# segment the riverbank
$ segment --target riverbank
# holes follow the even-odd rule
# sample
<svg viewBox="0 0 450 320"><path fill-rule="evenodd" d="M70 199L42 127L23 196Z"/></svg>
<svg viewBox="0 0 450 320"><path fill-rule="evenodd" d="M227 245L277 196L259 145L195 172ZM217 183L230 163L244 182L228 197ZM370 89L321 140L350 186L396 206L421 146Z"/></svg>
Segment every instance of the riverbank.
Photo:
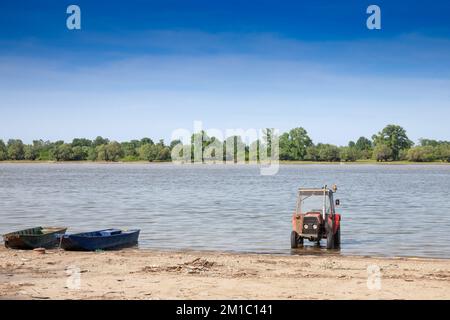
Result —
<svg viewBox="0 0 450 320"><path fill-rule="evenodd" d="M104 252L68 252L57 250L50 250L43 254L31 251L11 250L0 248L0 299L450 299L450 260L441 259L356 257L330 254L288 256L256 254L237 254L217 252L174 252L133 249ZM379 269L381 282L377 282L378 276L369 271Z"/></svg>
<svg viewBox="0 0 450 320"><path fill-rule="evenodd" d="M285 165L450 165L450 162L435 161L429 162L394 161L381 162L374 160L359 160L351 162L338 162L316 161L294 161L280 160L278 164ZM6 160L4 161L0 161L0 164L4 163L5 164L158 164L156 165L171 164L171 161L154 161L152 162L140 160L132 161L117 161L113 162L109 161L90 161L86 160L80 161L62 161L40 160ZM219 164L223 164L221 163L205 163L206 165Z"/></svg>

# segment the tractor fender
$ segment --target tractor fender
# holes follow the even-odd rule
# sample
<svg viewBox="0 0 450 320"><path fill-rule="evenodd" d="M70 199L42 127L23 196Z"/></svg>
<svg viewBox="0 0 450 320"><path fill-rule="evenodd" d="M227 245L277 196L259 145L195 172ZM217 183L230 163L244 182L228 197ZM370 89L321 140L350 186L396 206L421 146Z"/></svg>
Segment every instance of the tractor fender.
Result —
<svg viewBox="0 0 450 320"><path fill-rule="evenodd" d="M334 233L336 233L336 232L340 227L341 216L340 214L336 214L334 215L335 219L334 228Z"/></svg>
<svg viewBox="0 0 450 320"><path fill-rule="evenodd" d="M333 234L337 233L336 232L340 227L341 215L339 214L334 214L334 221ZM332 224L332 219L330 215L327 220L327 226L325 227L329 228Z"/></svg>
<svg viewBox="0 0 450 320"><path fill-rule="evenodd" d="M302 220L303 220L301 215L297 215L295 212L292 217L292 230L297 231L295 232L301 233Z"/></svg>

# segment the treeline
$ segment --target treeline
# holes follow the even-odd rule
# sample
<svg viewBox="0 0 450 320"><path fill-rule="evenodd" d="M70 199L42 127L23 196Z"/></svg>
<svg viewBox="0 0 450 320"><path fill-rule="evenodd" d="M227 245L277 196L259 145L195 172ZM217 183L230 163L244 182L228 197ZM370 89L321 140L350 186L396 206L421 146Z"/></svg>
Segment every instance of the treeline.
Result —
<svg viewBox="0 0 450 320"><path fill-rule="evenodd" d="M404 128L397 125L387 125L383 130L373 135L371 139L365 137L361 137L355 141L350 141L347 146L340 147L330 144L318 143L316 146L309 137L306 131L302 128L295 128L280 136L280 160L293 160L332 161L348 161L367 160L372 159L380 162L385 161L431 162L436 161L450 162L450 141L440 141L428 139L420 139L419 144L415 146L413 142L409 139Z"/></svg>
<svg viewBox="0 0 450 320"><path fill-rule="evenodd" d="M166 161L170 160L170 146L166 146L162 140L155 144L152 139L146 138L119 143L99 136L93 140L82 138L75 138L70 144L63 141L49 142L51 141L36 140L31 144L25 144L19 139L11 139L5 144L3 140L0 140L0 161L5 160L27 160L68 161L136 161L140 160L151 161Z"/></svg>
<svg viewBox="0 0 450 320"><path fill-rule="evenodd" d="M350 141L347 146L339 146L323 143L314 144L306 130L300 127L292 129L279 136L279 159L290 161L325 161L329 162L342 161L350 162L359 160L394 161L430 162L435 161L450 162L450 142L425 139L421 139L416 147L408 137L405 130L397 125L389 125L369 139L365 137L361 137L355 141ZM75 161L170 161L173 148L181 143L178 139L167 145L161 139L156 143L150 138L123 142L111 141L100 136L93 140L78 138L69 143L62 141L53 142L40 140L36 140L31 144L25 144L19 139L10 139L6 143L0 139L0 161L11 160ZM223 141L208 136L204 131L192 135L191 142L184 150L191 150L188 159L195 159L194 152L194 141L201 141L201 160L208 160L211 156L223 160L237 159L254 160L259 160L259 152L256 159L252 157L254 150L271 153L271 141L273 137L269 129L263 141L258 140L249 145L245 144L240 136L232 136ZM215 146L211 153L211 146Z"/></svg>

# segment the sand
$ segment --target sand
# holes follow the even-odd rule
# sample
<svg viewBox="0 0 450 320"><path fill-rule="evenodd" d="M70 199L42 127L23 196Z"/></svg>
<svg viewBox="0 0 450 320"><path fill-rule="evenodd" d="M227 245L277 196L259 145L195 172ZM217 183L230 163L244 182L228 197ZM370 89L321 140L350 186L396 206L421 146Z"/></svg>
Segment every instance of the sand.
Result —
<svg viewBox="0 0 450 320"><path fill-rule="evenodd" d="M0 252L0 299L450 299L450 260L444 259L359 257L333 254L297 255L234 254L230 253L185 251L179 252L133 249L103 252L67 252L60 250L47 250L44 254L31 251L10 250L2 248Z"/></svg>

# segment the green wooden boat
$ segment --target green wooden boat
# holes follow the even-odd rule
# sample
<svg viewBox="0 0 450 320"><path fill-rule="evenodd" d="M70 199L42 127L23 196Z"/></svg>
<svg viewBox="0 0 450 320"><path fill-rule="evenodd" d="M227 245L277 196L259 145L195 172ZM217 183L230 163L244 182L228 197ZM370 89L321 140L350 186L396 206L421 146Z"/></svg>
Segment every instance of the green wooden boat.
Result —
<svg viewBox="0 0 450 320"><path fill-rule="evenodd" d="M18 249L50 248L55 247L59 244L59 239L61 235L65 234L67 228L57 227L36 227L13 232L3 235L4 243L7 248Z"/></svg>

